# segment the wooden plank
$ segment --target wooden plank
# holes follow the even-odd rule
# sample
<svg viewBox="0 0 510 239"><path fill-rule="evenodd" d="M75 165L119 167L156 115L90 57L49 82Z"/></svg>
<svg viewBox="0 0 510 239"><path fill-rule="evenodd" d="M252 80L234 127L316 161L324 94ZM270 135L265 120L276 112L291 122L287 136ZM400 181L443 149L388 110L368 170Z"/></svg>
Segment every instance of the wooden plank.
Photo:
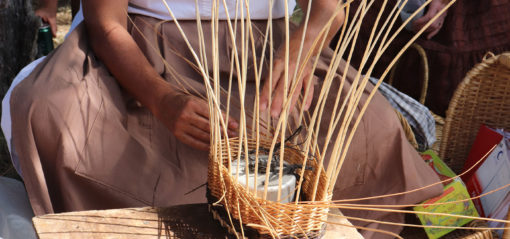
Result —
<svg viewBox="0 0 510 239"><path fill-rule="evenodd" d="M184 205L162 209L154 208L139 208L119 209L75 212L56 214L51 214L32 218L37 234L40 239L60 238L64 239L71 238L75 239L88 238L120 238L118 239L145 238L226 238L227 232L212 217L207 208L207 204L196 204L192 205ZM351 239L362 238L361 236L354 228L350 227L328 224L324 238L328 239L339 238ZM344 218L334 217L330 217L329 221L344 225L352 225ZM341 214L338 210L335 213Z"/></svg>
<svg viewBox="0 0 510 239"><path fill-rule="evenodd" d="M330 209L330 213L338 216L328 216L328 222L332 222L326 225L326 232L323 239L335 239L339 238L344 239L364 239L361 235L352 225L343 215L339 209L333 208L335 209Z"/></svg>

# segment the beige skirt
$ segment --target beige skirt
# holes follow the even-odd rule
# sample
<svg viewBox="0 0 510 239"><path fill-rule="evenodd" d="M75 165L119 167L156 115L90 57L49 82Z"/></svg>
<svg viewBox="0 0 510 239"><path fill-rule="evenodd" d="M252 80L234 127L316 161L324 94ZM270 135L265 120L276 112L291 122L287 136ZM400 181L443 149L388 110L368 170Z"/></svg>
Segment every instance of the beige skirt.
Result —
<svg viewBox="0 0 510 239"><path fill-rule="evenodd" d="M195 150L178 141L167 128L154 117L152 113L126 93L95 55L88 43L86 30L83 25L72 32L66 41L40 64L31 75L15 88L10 101L13 127L13 145L19 159L30 201L36 215L58 212L82 210L148 206L164 206L205 202L205 186L190 192L206 182L208 153ZM376 93L356 133L334 192L334 199L358 198L406 191L436 182L438 178L422 160L406 139L394 111L382 95ZM178 84L177 78L187 83L185 87L196 89L195 94L203 93L201 76L187 61L194 61L191 54L173 22L163 22L149 17L133 16L135 27L130 27L131 34L154 68L169 82ZM407 204L416 203L441 193L441 185L411 194L361 202L372 204ZM230 60L233 49L225 22L221 22L218 33L220 58ZM404 216L379 212L345 210L345 215L365 218L401 222ZM321 84L332 56L332 50L323 50L315 76ZM195 21L179 21L195 50L199 45ZM266 21L253 21L257 51L262 50ZM349 67L348 80L343 89L339 89L339 84L333 85L329 92L348 90L357 70ZM282 21L276 21L274 34L275 50L283 38ZM356 225L396 231L400 228L357 221L352 221ZM221 76L229 77L230 63L220 65ZM251 99L255 91L255 83L247 85L247 99ZM204 36L210 36L210 23L203 21ZM344 61L337 71L339 80L345 65ZM370 85L361 100L367 100ZM235 109L231 116L238 117ZM208 61L210 70L213 64Z"/></svg>

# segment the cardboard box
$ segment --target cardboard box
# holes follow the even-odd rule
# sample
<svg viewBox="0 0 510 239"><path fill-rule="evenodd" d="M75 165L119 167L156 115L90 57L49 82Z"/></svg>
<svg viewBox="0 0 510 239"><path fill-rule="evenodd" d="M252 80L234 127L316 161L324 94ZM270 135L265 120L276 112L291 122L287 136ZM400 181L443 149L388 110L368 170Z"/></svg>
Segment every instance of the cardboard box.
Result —
<svg viewBox="0 0 510 239"><path fill-rule="evenodd" d="M465 186L461 180L458 178L456 179L445 183L443 194L437 197L422 202L421 205L413 208L416 211L436 213L446 213L454 215L479 216L472 201L468 200L464 202L459 202L440 205L430 205L428 204L442 203L465 200L470 198ZM438 216L418 214L417 215L423 225L434 226L462 226L471 221L473 219L460 218L452 216ZM428 150L422 154L423 159L433 168L440 177L441 181L456 176L454 172L432 151ZM447 234L455 229L435 228L425 228L425 231L430 239L435 239Z"/></svg>
<svg viewBox="0 0 510 239"><path fill-rule="evenodd" d="M486 194L479 199L473 200L478 211L482 216L497 219L506 219L510 203L510 187L505 187L510 184L510 158L509 145L510 135L502 130L493 130L486 126L482 126L472 147L464 168L470 168L480 160L480 162L466 182L467 189L471 196L474 197ZM488 222L489 226L495 228L505 227L504 223ZM498 230L498 234L502 235L502 230ZM482 157L489 152L488 156Z"/></svg>
<svg viewBox="0 0 510 239"><path fill-rule="evenodd" d="M482 216L491 217L510 191L510 186L499 190L496 190L510 183L510 159L507 154L507 147L504 139L503 138L492 152L483 162L473 175L466 183L469 192L471 196L478 196L489 192L493 192L480 198L481 199L474 199L475 205Z"/></svg>
<svg viewBox="0 0 510 239"><path fill-rule="evenodd" d="M463 168L463 172L465 172L479 161L483 161L487 157L486 154L496 145L503 139L503 135L492 129L482 124L479 129L479 130L468 155ZM462 180L467 183L469 180L481 165L482 164L478 164L477 166L462 176Z"/></svg>

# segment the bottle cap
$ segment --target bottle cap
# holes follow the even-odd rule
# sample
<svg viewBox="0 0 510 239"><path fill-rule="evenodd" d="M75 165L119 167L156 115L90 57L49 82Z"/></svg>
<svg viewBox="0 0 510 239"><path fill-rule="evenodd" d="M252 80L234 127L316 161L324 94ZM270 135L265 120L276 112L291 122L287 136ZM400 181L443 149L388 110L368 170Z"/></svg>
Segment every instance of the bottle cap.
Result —
<svg viewBox="0 0 510 239"><path fill-rule="evenodd" d="M39 28L48 28L50 27L49 23L45 21L40 17L38 17Z"/></svg>

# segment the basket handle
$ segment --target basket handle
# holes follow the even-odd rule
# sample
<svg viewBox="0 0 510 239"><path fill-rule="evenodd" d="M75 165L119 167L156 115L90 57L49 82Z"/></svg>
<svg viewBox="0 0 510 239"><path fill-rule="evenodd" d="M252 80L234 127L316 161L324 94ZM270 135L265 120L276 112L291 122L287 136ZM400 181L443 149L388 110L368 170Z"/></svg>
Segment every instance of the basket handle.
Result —
<svg viewBox="0 0 510 239"><path fill-rule="evenodd" d="M500 55L498 59L501 64L508 68L510 68L510 53L504 53Z"/></svg>
<svg viewBox="0 0 510 239"><path fill-rule="evenodd" d="M427 94L429 81L429 72L428 59L425 51L419 44L415 43L414 43L410 46L412 47L419 53L423 67L423 77L422 88L420 94L419 102L424 106L425 102ZM390 72L390 76L388 82L389 85L392 85L394 80L395 71L400 60L400 58L395 64L391 70Z"/></svg>
<svg viewBox="0 0 510 239"><path fill-rule="evenodd" d="M490 58L495 57L495 54L489 51L489 52L486 53L483 57L483 61L484 61Z"/></svg>

